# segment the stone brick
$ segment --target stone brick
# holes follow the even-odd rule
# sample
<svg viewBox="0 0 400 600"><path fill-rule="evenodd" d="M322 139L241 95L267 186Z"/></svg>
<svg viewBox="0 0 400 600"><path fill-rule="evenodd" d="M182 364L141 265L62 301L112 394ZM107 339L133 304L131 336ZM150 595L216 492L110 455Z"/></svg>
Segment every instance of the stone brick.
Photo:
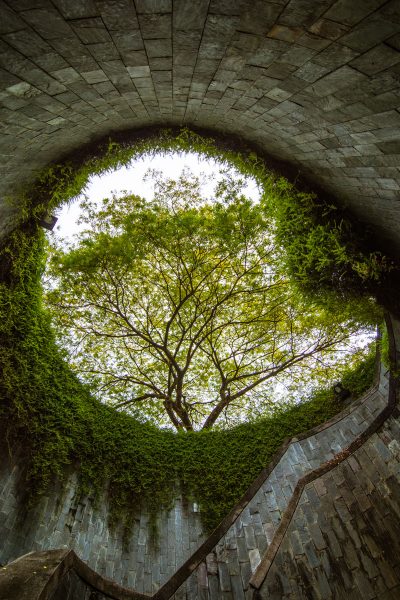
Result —
<svg viewBox="0 0 400 600"><path fill-rule="evenodd" d="M110 42L111 38L110 34L104 25L102 19L98 18L92 18L90 19L77 19L73 21L73 29L81 41L85 44L92 44Z"/></svg>
<svg viewBox="0 0 400 600"><path fill-rule="evenodd" d="M160 39L156 40L145 40L145 46L148 58L163 57L168 57L172 56L172 45L170 39Z"/></svg>
<svg viewBox="0 0 400 600"><path fill-rule="evenodd" d="M138 13L153 14L164 13L168 13L172 11L172 0L136 0L135 5Z"/></svg>
<svg viewBox="0 0 400 600"><path fill-rule="evenodd" d="M324 17L353 27L356 24L362 19L370 14L377 8L384 3L384 0L367 0L360 4L356 4L349 0L337 0L332 6L324 15Z"/></svg>
<svg viewBox="0 0 400 600"><path fill-rule="evenodd" d="M10 33L3 35L3 39L21 53L28 57L34 57L51 52L52 49L50 45L31 29L23 29L16 32Z"/></svg>
<svg viewBox="0 0 400 600"><path fill-rule="evenodd" d="M313 23L308 30L313 33L332 40L336 40L349 30L349 26L344 25L340 23L328 19L322 18Z"/></svg>
<svg viewBox="0 0 400 600"><path fill-rule="evenodd" d="M154 123L188 123L236 135L272 155L293 164L340 203L346 204L356 220L373 222L377 237L384 235L392 251L400 251L398 190L400 150L399 139L399 11L398 2L378 0L268 1L238 3L221 0L190 2L183 0L67 0L17 0L0 5L0 115L4 134L0 142L2 157L0 188L2 197L9 195L22 179L27 182L37 170L96 138ZM273 537L294 485L303 474L341 449L344 443L364 430L375 414L371 407L356 418L317 437L313 447L303 440L292 445L271 478L281 486L255 495L253 509L244 515L244 527L253 527L255 547L260 553ZM376 484L375 494L382 494L386 484L379 479L383 467L378 458L371 468L371 455L348 464L357 478L357 486L348 474L352 489L335 489L336 482L315 484L321 505L337 491L343 500L335 514L349 524L348 514L369 514L373 505L370 486ZM199 542L193 529L163 562L171 567ZM159 579L158 566L138 573L138 586L151 585ZM6 552L16 551L23 544L34 543L35 529L15 539ZM54 529L54 540L81 543L76 529L71 533ZM241 540L245 540L243 524L235 534L241 565L248 565ZM306 501L302 511L304 522L313 527L311 503ZM4 223L11 223L10 209L1 205L2 232L6 231ZM217 578L208 583L215 597L232 593L219 590ZM86 540L82 539L82 552L94 561ZM314 510L327 522L332 502L323 516L317 502ZM370 553L380 547L378 542L363 542ZM37 532L37 543L45 543L46 531ZM390 465L391 473L395 471L396 458L391 452ZM97 545L105 531L98 524ZM349 589L358 589L348 574ZM337 549L322 531L328 547ZM338 568L348 573L337 555ZM166 536L175 539L173 526ZM376 520L374 536L381 525ZM122 561L115 572L122 572ZM315 572L311 581L318 582Z"/></svg>
<svg viewBox="0 0 400 600"><path fill-rule="evenodd" d="M139 15L139 22L142 35L144 39L154 39L167 38L171 37L172 25L172 18L171 14L150 14L147 13Z"/></svg>
<svg viewBox="0 0 400 600"><path fill-rule="evenodd" d="M375 46L390 37L394 34L399 31L400 25L380 18L374 15L364 20L355 28L342 37L340 41L343 44L358 51L365 51Z"/></svg>
<svg viewBox="0 0 400 600"><path fill-rule="evenodd" d="M332 70L340 66L349 62L356 57L360 53L340 44L334 43L319 53L313 58L313 62L320 65L324 66Z"/></svg>
<svg viewBox="0 0 400 600"><path fill-rule="evenodd" d="M380 72L400 62L400 53L391 47L384 44L382 44L370 50L361 56L355 59L351 62L351 66L355 67L358 70L368 75L372 75Z"/></svg>
<svg viewBox="0 0 400 600"><path fill-rule="evenodd" d="M98 13L95 2L94 0L54 0L54 3L66 19L74 19L95 17Z"/></svg>
<svg viewBox="0 0 400 600"><path fill-rule="evenodd" d="M69 39L74 38L74 34L69 24L62 19L57 11L47 6L46 9L39 8L31 10L25 10L23 14L24 21L28 23L36 32L46 40L50 40L53 45L53 40L57 40L59 38L65 38Z"/></svg>

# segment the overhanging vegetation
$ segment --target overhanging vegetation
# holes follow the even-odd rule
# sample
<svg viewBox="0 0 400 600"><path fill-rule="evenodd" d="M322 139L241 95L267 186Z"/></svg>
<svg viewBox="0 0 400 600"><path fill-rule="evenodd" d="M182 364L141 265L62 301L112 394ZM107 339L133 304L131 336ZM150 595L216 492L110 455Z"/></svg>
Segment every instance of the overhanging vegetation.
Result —
<svg viewBox="0 0 400 600"><path fill-rule="evenodd" d="M108 481L113 519L129 518L131 507L142 501L156 514L161 505L169 506L176 493L179 482L185 494L199 502L205 526L213 528L238 499L287 436L295 435L328 419L341 408L331 391L321 391L308 401L264 419L239 426L229 431L207 431L195 433L175 434L140 423L99 403L68 368L55 341L49 317L42 304L41 278L44 262L44 237L37 223L43 214L81 191L91 173L104 171L129 162L132 157L151 152L191 150L220 158L220 151L214 143L185 130L176 138L163 134L158 143L144 141L133 148L110 144L102 158L93 159L77 169L72 164L52 167L40 176L31 196L27 194L23 202L24 224L10 236L2 250L0 334L1 338L0 359L3 376L0 382L1 405L0 412L4 432L10 444L23 440L30 460L27 471L27 485L33 495L42 492L54 474L62 478L66 465L77 463L83 493L100 493ZM358 281L367 292L391 266L376 254L363 254L351 235L351 244L346 242L349 229L335 219L313 196L298 192L284 180L269 173L263 161L254 154L245 155L227 151L221 160L230 161L241 171L255 177L265 191L264 202L268 201L277 218L277 230L283 245L287 236L287 220L292 210L299 223L301 206L312 216L301 235L313 234L313 224L331 233L316 236L304 258L314 251L316 258L310 263L322 302L335 302L335 274L342 269L341 301L346 296L346 310L358 311L362 319L369 318L374 306L369 297L360 297ZM372 380L374 359L372 355L356 372L343 377L343 384L357 394L368 388ZM307 267L298 257L298 247L285 245L292 276L303 285L308 282ZM339 250L326 252L327 261L320 260L324 239ZM301 267L301 273L297 272L296 261Z"/></svg>

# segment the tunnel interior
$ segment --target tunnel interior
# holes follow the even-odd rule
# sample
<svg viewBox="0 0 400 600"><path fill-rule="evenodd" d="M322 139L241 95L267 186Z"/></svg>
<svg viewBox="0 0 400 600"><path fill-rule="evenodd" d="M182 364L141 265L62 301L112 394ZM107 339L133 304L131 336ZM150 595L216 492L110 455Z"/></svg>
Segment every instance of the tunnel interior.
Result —
<svg viewBox="0 0 400 600"><path fill-rule="evenodd" d="M113 142L132 149L144 140L151 145L164 129L177 132L185 128L214 139L221 152L257 153L269 169L288 178L302 190L313 190L349 215L356 230L366 230L371 247L398 261L400 250L400 136L400 11L396 0L317 0L237 1L203 0L193 3L177 0L15 0L0 3L0 119L1 123L0 242L5 248L10 235L30 227L32 213L37 221L52 198L44 198L43 175L51 167L57 181L68 164L75 169L95 158L100 162ZM74 599L93 592L102 598L288 598L340 597L396 599L400 593L399 566L399 420L396 369L399 313L387 317L393 365L390 373L383 366L373 388L337 418L287 443L250 487L245 496L209 537L201 529L195 503L188 505L179 497L174 507L159 515L162 533L158 553L150 549L147 537L149 515L144 509L135 525L135 536L126 547L122 535L106 529L107 505L77 495L77 473L69 466L51 483L39 502L21 522L21 487L24 483L24 445L5 451L1 469L3 485L0 525L4 540L2 563L31 551L38 553L19 565L31 572L49 564L49 577L37 581L38 597L46 587L48 597L57 600L70 593ZM32 591L20 586L27 572L10 570L0 576L0 597L21 598ZM388 309L398 310L396 287L395 280L381 292ZM6 359L10 342L2 336L2 352ZM5 271L12 272L14 258L9 256ZM27 269L34 268L26 251ZM75 548L76 556L61 547Z"/></svg>

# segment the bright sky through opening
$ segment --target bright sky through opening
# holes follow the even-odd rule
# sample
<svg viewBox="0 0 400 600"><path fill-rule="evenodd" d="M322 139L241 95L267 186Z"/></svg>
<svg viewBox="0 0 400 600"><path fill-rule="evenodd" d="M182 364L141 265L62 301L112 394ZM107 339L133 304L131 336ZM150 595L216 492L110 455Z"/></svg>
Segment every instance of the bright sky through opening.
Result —
<svg viewBox="0 0 400 600"><path fill-rule="evenodd" d="M85 193L92 201L100 201L115 192L117 196L122 196L125 191L141 196L149 200L153 197L154 185L151 179L143 181L146 172L150 169L161 171L164 177L178 178L186 166L197 176L204 175L206 182L203 188L205 195L211 195L218 180L222 178L220 174L221 165L210 159L201 159L196 153L183 153L164 156L146 157L132 162L131 166L122 168L107 174L92 177ZM85 227L79 227L77 221L81 211L78 200L68 205L63 206L57 215L58 219L55 229L57 237L68 239ZM245 178L246 186L243 192L254 200L259 200L260 194L255 179Z"/></svg>

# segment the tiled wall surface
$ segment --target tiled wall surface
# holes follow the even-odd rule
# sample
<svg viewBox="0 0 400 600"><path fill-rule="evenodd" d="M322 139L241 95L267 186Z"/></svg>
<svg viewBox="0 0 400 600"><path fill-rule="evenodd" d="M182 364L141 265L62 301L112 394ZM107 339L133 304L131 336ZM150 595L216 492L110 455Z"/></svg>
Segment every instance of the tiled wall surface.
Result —
<svg viewBox="0 0 400 600"><path fill-rule="evenodd" d="M365 395L361 402L354 404L349 414L321 431L304 439L292 442L270 475L226 534L188 580L181 587L175 595L175 600L182 600L190 597L215 599L224 598L238 600L252 597L253 592L249 585L249 580L259 564L262 556L271 542L291 498L295 487L301 477L326 462L331 460L361 434L373 421L386 405L388 392L388 383L383 370L380 385ZM299 522L297 535L303 531L304 526Z"/></svg>
<svg viewBox="0 0 400 600"><path fill-rule="evenodd" d="M12 469L4 468L0 488L0 562L8 562L29 551L68 547L75 550L78 556L103 576L139 592L154 593L200 545L205 538L195 504L184 505L179 498L171 511L159 515L157 544L152 546L147 512L141 508L127 543L123 543L123 531L114 531L107 526L107 505L105 500L95 510L89 500L77 501L75 476L71 474L63 492L55 485L35 508L27 512L18 499L18 479L21 465L17 462ZM174 598L201 597L207 591L211 599L232 595L236 599L249 593L249 580L274 534L297 482L303 475L331 459L366 429L387 402L387 380L383 371L380 384L355 403L339 418L323 429L308 437L292 442L265 482L217 545L214 550L177 592Z"/></svg>
<svg viewBox="0 0 400 600"><path fill-rule="evenodd" d="M314 482L307 485L303 492L296 512L261 590L260 598L267 600L312 599L316 598L331 599L341 598L369 600L399 600L400 592L400 425L398 416L390 418L379 432L375 434L357 451L333 470Z"/></svg>
<svg viewBox="0 0 400 600"><path fill-rule="evenodd" d="M7 0L0 2L0 198L5 199L23 181L30 181L35 171L90 142L116 132L154 124L188 124L234 134L258 144L267 154L288 162L374 227L374 236L383 236L388 244L400 252L399 163L400 16L398 0L210 0ZM9 202L0 202L0 235L9 229L11 216Z"/></svg>
<svg viewBox="0 0 400 600"><path fill-rule="evenodd" d="M35 171L86 144L117 132L150 125L187 124L235 134L257 145L269 155L288 162L374 227L374 237L384 236L388 245L400 252L400 168L400 12L398 0L242 0L235 2L220 0L4 0L0 5L0 238L11 228L12 208L7 199L20 182L31 180ZM298 531L287 534L275 559L286 569L271 568L261 592L291 598L312 597L399 598L394 557L398 490L396 417L392 417L390 429L383 429L350 459L305 489L296 513ZM152 593L203 541L199 517L193 506L185 507L179 499L171 512L160 515L160 550L150 548L146 511L142 508L127 547L123 549L121 533L108 530L106 505L94 511L89 502L77 503L73 475L61 500L56 486L37 509L28 512L17 502L18 463L11 472L3 460L0 505L0 561L5 562L29 550L68 545L100 572L128 586ZM350 415L324 433L293 443L248 507L192 577L176 594L176 598L240 598L252 595L248 582L274 532L297 479L338 451L365 428L382 405L387 392L382 386ZM338 541L342 531L348 537L343 559L334 543L333 531ZM332 527L327 529L323 516L332 511ZM338 565L344 570L342 580L337 573Z"/></svg>
<svg viewBox="0 0 400 600"><path fill-rule="evenodd" d="M106 495L95 509L88 499L76 501L76 478L71 475L64 490L56 484L49 490L36 507L28 511L19 498L21 461L11 469L4 468L0 482L0 564L9 562L30 551L64 548L71 548L93 569L102 575L122 585L150 594L158 589L194 551L204 539L199 516L195 505L185 503L178 497L172 510L161 512L158 518L158 539L153 540L149 523L149 515L143 507L139 509L133 529L126 539L121 528L110 529L107 524L108 516Z"/></svg>

